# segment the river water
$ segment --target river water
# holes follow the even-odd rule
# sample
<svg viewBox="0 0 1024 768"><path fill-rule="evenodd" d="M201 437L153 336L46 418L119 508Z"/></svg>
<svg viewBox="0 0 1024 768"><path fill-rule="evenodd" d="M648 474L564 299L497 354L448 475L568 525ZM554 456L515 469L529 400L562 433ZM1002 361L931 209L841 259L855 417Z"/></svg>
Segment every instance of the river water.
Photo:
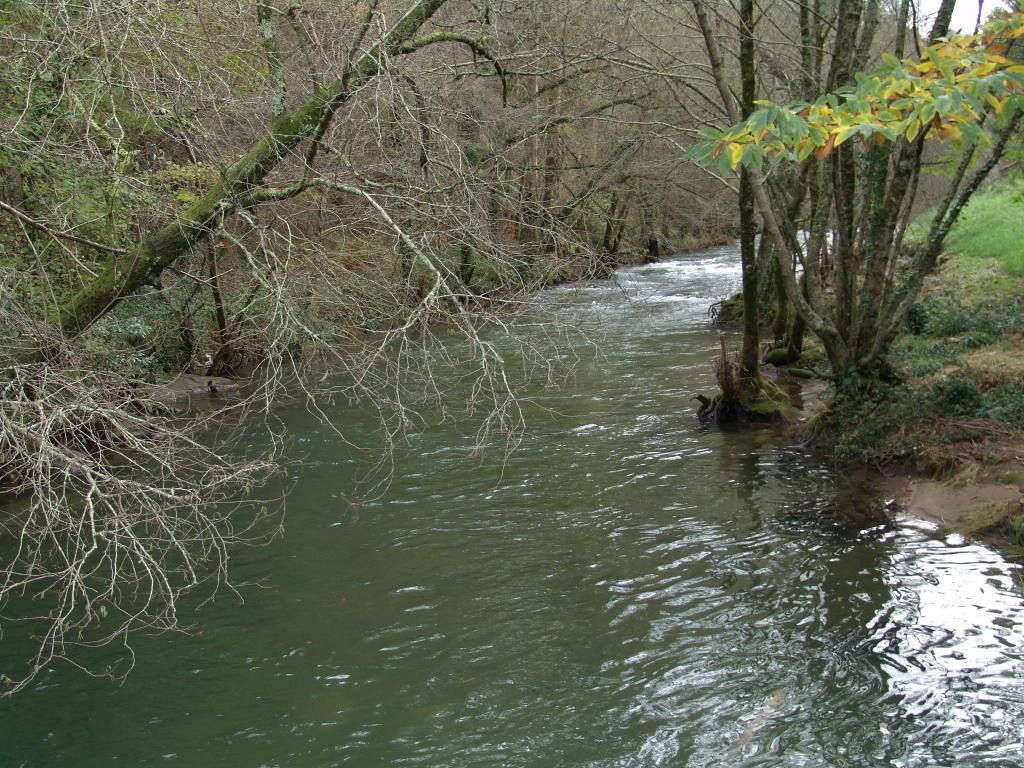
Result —
<svg viewBox="0 0 1024 768"><path fill-rule="evenodd" d="M226 593L189 616L194 634L137 638L137 666L123 686L91 679L70 667L55 667L16 699L0 702L0 766L312 767L317 766L588 766L1021 766L1024 762L1024 618L1019 574L997 554L901 516L886 524L869 515L881 502L867 481L843 476L773 433L701 430L694 419L693 393L711 390L719 335L708 325L707 306L739 283L735 249L730 246L621 272L616 280L544 292L516 330L548 345L552 317L566 328L551 353L576 365L557 388L536 380L523 394L529 429L517 451L474 454L474 431L458 421L422 430L395 451L393 481L383 495L356 502L352 491L367 462L300 408L283 414L297 439L285 535L264 549L239 551L233 564L245 605ZM375 428L361 409L337 407L351 441Z"/></svg>

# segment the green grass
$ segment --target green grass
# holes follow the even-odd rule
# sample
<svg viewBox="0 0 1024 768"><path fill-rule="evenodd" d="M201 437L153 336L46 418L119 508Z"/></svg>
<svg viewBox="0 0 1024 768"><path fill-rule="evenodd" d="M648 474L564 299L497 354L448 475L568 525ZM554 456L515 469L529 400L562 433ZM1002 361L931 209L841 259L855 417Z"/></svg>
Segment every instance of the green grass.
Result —
<svg viewBox="0 0 1024 768"><path fill-rule="evenodd" d="M946 249L953 257L953 269L959 272L978 266L998 266L1001 272L1013 276L1024 276L1024 190L1013 184L1002 184L975 194L947 238Z"/></svg>

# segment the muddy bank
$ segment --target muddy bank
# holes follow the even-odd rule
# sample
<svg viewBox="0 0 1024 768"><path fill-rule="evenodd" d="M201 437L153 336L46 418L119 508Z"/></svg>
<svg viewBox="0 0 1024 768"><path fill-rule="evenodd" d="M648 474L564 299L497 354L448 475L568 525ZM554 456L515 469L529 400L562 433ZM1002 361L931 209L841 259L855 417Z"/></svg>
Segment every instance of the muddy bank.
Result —
<svg viewBox="0 0 1024 768"><path fill-rule="evenodd" d="M910 514L950 529L958 528L966 519L984 510L991 510L995 507L1020 503L1024 497L1016 485L985 482L965 487L955 487L946 482L916 478L892 479L895 498L898 504Z"/></svg>

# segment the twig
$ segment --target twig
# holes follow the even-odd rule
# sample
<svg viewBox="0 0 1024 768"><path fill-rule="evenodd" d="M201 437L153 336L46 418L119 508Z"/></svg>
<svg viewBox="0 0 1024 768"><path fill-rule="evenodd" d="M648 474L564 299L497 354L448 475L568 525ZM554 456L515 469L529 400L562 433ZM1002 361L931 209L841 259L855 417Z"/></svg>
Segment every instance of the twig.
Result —
<svg viewBox="0 0 1024 768"><path fill-rule="evenodd" d="M56 232L43 223L33 218L16 208L0 200L0 208L26 224L43 232L56 239L62 239L74 242L111 253L126 254L127 249L98 242L65 232Z"/></svg>

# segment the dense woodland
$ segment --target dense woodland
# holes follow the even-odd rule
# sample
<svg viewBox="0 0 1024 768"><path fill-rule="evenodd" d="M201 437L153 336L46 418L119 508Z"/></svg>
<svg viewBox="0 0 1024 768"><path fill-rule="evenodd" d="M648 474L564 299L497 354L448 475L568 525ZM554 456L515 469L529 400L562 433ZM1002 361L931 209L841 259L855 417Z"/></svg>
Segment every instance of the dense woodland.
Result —
<svg viewBox="0 0 1024 768"><path fill-rule="evenodd" d="M911 0L737 0L731 4L676 0L360 0L356 2L8 0L0 11L0 483L22 501L5 524L17 543L0 579L3 631L38 636L38 654L21 670L3 671L11 693L57 656L78 659L76 647L119 641L135 626L175 627L178 596L225 581L228 548L237 541L259 542L278 530L277 503L252 503L276 469L283 438L269 429L266 453L250 455L230 443L231 424L269 410L281 393L305 392L313 409L328 395L344 396L380 410L385 439L400 434L416 396L430 391L429 348L436 329L457 330L470 339L471 369L485 429L514 430L520 426L497 352L478 335L482 324L501 323L531 292L555 282L606 276L623 263L654 259L711 241L739 237L744 250L743 356L719 367L725 396L713 408L725 416L778 396L758 375L765 349L779 365L798 361L807 337L821 340L837 384L885 374L886 354L961 207L1017 140L1017 106L1005 107L1006 76L990 84L995 104L973 114L977 130L943 142L944 118L919 120L918 130L840 146L826 135L805 155L719 163L725 129L752 115L760 102L808 103L848 86L888 54L917 60L931 42L947 35L952 1L927 20ZM184 415L151 397L152 386L182 373L252 380L245 396L213 415ZM910 216L937 205L933 229L910 245L903 242Z"/></svg>

